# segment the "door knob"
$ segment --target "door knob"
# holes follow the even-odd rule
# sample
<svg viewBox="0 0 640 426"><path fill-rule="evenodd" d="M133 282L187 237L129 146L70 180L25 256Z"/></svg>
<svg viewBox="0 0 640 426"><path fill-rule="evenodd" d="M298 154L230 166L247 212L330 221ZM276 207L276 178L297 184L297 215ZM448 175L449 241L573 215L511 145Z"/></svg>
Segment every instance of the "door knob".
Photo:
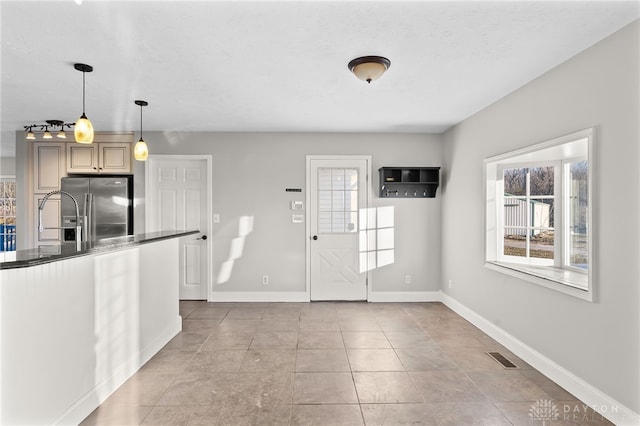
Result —
<svg viewBox="0 0 640 426"><path fill-rule="evenodd" d="M205 235L204 235L201 237L196 239L201 240L207 240L207 236Z"/></svg>
<svg viewBox="0 0 640 426"><path fill-rule="evenodd" d="M314 240L318 240L318 236L316 235L315 235L311 238Z"/></svg>

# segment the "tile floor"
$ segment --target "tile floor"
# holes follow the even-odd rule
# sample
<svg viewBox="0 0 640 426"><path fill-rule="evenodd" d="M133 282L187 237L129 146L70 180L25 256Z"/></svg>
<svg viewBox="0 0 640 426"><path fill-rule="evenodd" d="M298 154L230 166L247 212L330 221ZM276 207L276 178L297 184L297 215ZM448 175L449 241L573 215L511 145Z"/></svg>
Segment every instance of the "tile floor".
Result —
<svg viewBox="0 0 640 426"><path fill-rule="evenodd" d="M611 424L571 395L442 304L438 303L213 303L185 301L179 303L184 329L129 380L83 421L83 425L382 425L408 424L439 425L504 425ZM486 351L498 351L519 368L507 370L487 355Z"/></svg>

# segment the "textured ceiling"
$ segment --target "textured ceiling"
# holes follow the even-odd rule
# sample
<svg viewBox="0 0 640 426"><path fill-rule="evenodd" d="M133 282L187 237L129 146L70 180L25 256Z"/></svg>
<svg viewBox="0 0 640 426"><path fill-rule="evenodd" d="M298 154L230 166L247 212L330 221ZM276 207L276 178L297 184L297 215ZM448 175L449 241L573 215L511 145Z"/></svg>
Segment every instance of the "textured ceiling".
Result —
<svg viewBox="0 0 640 426"><path fill-rule="evenodd" d="M257 1L152 1L0 1L1 26L1 104L3 152L11 132L29 123L52 119L75 121L82 111L82 74L72 68L75 61L91 64L95 71L86 75L86 112L97 130L138 130L140 109L132 101L142 98L150 103L144 110L145 130L187 131L442 132L639 17L639 2L585 1L553 2L401 1ZM351 58L375 54L391 59L391 68L382 78L369 85L355 78L346 67Z"/></svg>

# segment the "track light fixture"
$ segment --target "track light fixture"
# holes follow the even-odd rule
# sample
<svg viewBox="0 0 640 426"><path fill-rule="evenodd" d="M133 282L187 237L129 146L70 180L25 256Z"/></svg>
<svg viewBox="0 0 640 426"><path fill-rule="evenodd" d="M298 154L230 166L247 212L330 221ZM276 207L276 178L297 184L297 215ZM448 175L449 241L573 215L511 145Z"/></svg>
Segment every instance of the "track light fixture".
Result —
<svg viewBox="0 0 640 426"><path fill-rule="evenodd" d="M136 144L134 148L134 158L139 161L146 161L148 157L148 149L147 145L143 139L142 134L143 129L142 124L142 110L143 106L147 106L149 102L142 100L135 100L134 103L140 106L140 139Z"/></svg>
<svg viewBox="0 0 640 426"><path fill-rule="evenodd" d="M26 138L28 140L36 140L36 135L33 129L43 131L42 138L45 139L51 139L53 138L52 134L49 130L49 128L55 129L60 128L55 137L61 139L66 139L65 127L69 128L69 129L75 125L75 123L65 123L61 120L46 120L46 124L41 124L37 123L26 126L23 127L27 133Z"/></svg>

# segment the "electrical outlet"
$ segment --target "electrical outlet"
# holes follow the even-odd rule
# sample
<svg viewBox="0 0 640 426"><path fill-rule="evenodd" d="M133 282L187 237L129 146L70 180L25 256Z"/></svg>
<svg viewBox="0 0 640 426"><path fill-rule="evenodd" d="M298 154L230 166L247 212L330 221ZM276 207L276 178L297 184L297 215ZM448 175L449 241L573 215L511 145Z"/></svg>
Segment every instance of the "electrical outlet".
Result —
<svg viewBox="0 0 640 426"><path fill-rule="evenodd" d="M213 216L213 223L220 223L220 214L216 213L214 213Z"/></svg>
<svg viewBox="0 0 640 426"><path fill-rule="evenodd" d="M262 280L262 284L264 285L268 285L269 283L269 276L265 275L263 275Z"/></svg>
<svg viewBox="0 0 640 426"><path fill-rule="evenodd" d="M406 275L405 278L405 284L411 284L411 275Z"/></svg>
<svg viewBox="0 0 640 426"><path fill-rule="evenodd" d="M450 280L452 279L448 280L448 288L452 288L453 284L452 280Z"/></svg>

